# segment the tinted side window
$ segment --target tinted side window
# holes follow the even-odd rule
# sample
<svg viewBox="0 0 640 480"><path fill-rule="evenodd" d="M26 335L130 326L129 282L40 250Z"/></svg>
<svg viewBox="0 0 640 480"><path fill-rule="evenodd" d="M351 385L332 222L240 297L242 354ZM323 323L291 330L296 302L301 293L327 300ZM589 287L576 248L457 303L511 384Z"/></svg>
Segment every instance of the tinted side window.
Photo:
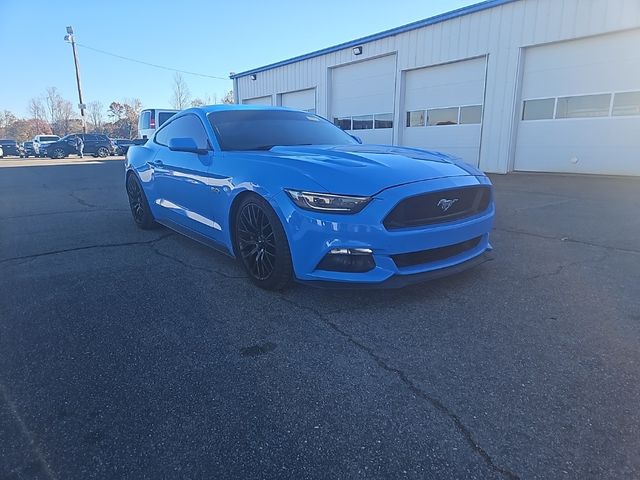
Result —
<svg viewBox="0 0 640 480"><path fill-rule="evenodd" d="M158 117L158 127L164 124L171 117L176 114L172 112L159 112Z"/></svg>
<svg viewBox="0 0 640 480"><path fill-rule="evenodd" d="M198 148L205 149L209 148L207 133L201 121L196 115L188 114L172 121L158 131L155 137L156 143L167 146L170 138L192 138L195 142Z"/></svg>

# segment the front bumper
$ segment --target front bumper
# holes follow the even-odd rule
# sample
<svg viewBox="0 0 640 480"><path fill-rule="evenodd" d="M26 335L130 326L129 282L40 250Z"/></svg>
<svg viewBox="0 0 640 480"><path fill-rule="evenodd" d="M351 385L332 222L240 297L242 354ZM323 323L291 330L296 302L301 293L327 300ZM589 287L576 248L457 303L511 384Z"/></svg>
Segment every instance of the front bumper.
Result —
<svg viewBox="0 0 640 480"><path fill-rule="evenodd" d="M407 197L427 192L476 185L490 185L490 181L484 176L462 176L416 182L387 189L380 193L359 213L352 215L324 214L303 210L295 206L283 191L275 199L280 209L288 236L296 279L303 283L356 284L372 287L378 286L392 287L452 274L482 262L486 251L490 250L489 233L492 229L495 212L493 200L485 211L477 215L456 221L417 227L388 230L382 224L385 217L399 201ZM318 265L327 253L336 248L371 248L375 264L375 268L363 273L340 272L317 269ZM474 247L449 257L425 263L400 267L394 262L393 255L416 252L454 245L476 238L480 239Z"/></svg>

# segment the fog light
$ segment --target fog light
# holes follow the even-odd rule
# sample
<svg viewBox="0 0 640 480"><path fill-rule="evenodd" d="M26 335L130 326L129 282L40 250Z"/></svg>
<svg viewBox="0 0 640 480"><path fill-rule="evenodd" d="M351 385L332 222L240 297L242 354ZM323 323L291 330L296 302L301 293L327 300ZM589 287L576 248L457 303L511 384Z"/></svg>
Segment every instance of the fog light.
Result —
<svg viewBox="0 0 640 480"><path fill-rule="evenodd" d="M372 270L375 266L375 262L372 255L372 250L368 248L337 248L331 250L322 260L318 265L316 269L331 271L357 273L363 273Z"/></svg>

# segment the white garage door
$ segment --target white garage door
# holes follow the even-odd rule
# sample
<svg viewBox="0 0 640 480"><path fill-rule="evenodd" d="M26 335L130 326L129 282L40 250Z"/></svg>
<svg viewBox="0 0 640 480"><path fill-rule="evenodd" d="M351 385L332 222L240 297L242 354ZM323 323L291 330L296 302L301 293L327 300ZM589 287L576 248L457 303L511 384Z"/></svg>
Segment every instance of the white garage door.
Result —
<svg viewBox="0 0 640 480"><path fill-rule="evenodd" d="M262 96L264 97L259 97L247 99L243 99L242 103L244 104L253 105L272 105L272 96Z"/></svg>
<svg viewBox="0 0 640 480"><path fill-rule="evenodd" d="M479 162L482 114L485 84L486 57L408 71L405 77L404 122L401 143L407 146L412 146L445 152L459 157L471 164L477 166Z"/></svg>
<svg viewBox="0 0 640 480"><path fill-rule="evenodd" d="M515 170L605 174L640 175L640 48L640 30L636 30L531 48L526 51L522 90L521 115L518 127L515 161Z"/></svg>
<svg viewBox="0 0 640 480"><path fill-rule="evenodd" d="M366 143L391 144L393 136L393 121L395 86L396 60L395 54L335 68L331 70L331 96L330 111L334 123L350 133L358 136Z"/></svg>
<svg viewBox="0 0 640 480"><path fill-rule="evenodd" d="M293 92L289 92L281 94L281 105L287 107L305 111L312 113L316 113L316 93L315 89L307 89Z"/></svg>

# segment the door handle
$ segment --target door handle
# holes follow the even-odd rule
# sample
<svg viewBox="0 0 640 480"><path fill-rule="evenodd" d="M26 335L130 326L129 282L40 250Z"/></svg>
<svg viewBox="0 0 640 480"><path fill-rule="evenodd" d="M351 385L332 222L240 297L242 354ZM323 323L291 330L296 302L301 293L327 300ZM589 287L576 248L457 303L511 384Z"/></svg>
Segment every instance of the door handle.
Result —
<svg viewBox="0 0 640 480"><path fill-rule="evenodd" d="M155 160L155 161L151 163L154 165L160 167L164 166L164 164L162 160Z"/></svg>

